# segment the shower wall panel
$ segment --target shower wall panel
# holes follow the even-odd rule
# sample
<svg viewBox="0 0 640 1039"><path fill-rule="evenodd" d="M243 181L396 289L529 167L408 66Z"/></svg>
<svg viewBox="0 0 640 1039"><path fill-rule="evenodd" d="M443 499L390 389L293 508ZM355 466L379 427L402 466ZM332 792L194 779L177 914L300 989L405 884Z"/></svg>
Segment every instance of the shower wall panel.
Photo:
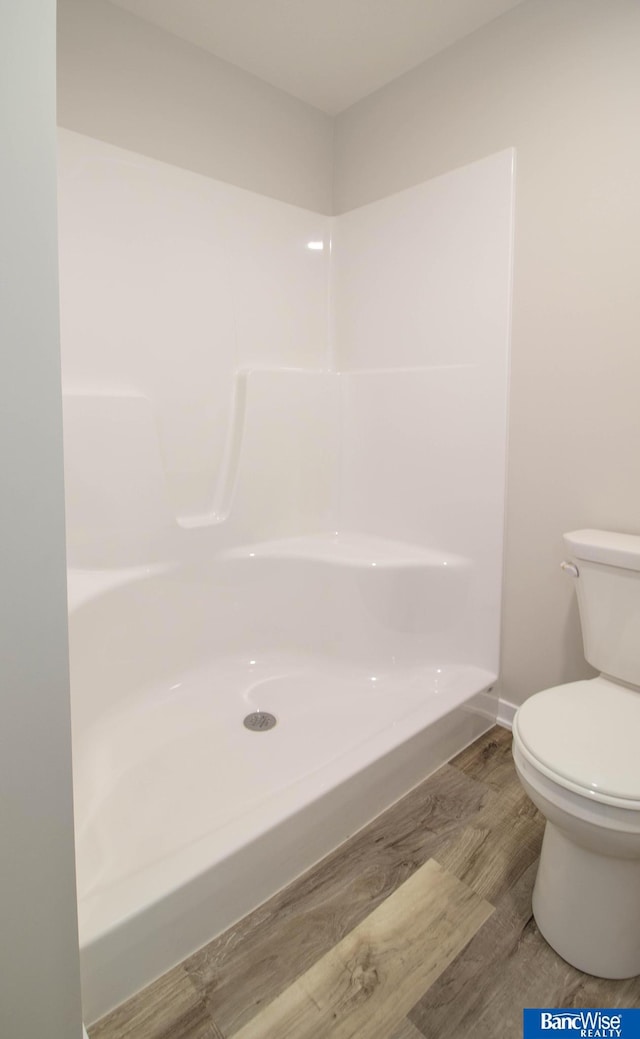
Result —
<svg viewBox="0 0 640 1039"><path fill-rule="evenodd" d="M313 213L63 130L60 134L60 238L68 525L72 565L126 565L329 531L349 532L350 553L372 536L388 543L381 556L419 558L423 548L470 560L474 566L451 655L497 670L504 497L511 248L513 151L506 151L331 220Z"/></svg>
<svg viewBox="0 0 640 1039"><path fill-rule="evenodd" d="M264 367L322 369L327 365L327 309L330 218L159 162L67 130L59 130L60 273L64 387L74 393L146 397L151 403L173 512L177 516L197 516L209 510L223 462L232 416L236 371ZM322 243L325 249L308 249L309 242Z"/></svg>
<svg viewBox="0 0 640 1039"><path fill-rule="evenodd" d="M346 214L334 221L332 282L334 353L342 373L342 466L339 487L339 526L457 553L474 562L458 654L491 670L498 670L507 420L508 358L510 315L514 152L508 150Z"/></svg>
<svg viewBox="0 0 640 1039"><path fill-rule="evenodd" d="M342 370L409 368L457 364L504 363L509 321L512 190L514 151L509 149L342 215L335 220L332 282L337 366Z"/></svg>

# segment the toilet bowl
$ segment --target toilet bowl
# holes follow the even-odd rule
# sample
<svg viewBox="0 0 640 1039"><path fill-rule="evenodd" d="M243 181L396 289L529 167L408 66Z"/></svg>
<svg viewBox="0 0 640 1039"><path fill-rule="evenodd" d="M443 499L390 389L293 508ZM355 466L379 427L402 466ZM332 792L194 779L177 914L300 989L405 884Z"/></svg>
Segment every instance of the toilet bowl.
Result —
<svg viewBox="0 0 640 1039"><path fill-rule="evenodd" d="M640 734L640 695L601 677L549 689L528 700L515 716L513 732L513 754L516 770L528 795L547 820L541 856L533 897L533 913L542 935L563 958L582 971L602 977L620 978L640 975L640 765L633 745Z"/></svg>
<svg viewBox="0 0 640 1039"><path fill-rule="evenodd" d="M517 774L531 799L547 820L533 896L533 913L541 933L558 954L579 970L605 978L625 978L640 975L640 537L596 531L582 531L564 536L572 561L563 565L575 578L587 660L605 672L593 679L553 687L531 697L517 710L513 727L513 755Z"/></svg>

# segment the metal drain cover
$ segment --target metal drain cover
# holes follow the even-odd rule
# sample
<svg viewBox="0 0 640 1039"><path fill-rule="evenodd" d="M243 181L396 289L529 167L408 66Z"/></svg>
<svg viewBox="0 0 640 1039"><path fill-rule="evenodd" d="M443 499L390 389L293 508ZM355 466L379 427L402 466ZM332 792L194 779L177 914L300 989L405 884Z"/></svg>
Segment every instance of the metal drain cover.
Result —
<svg viewBox="0 0 640 1039"><path fill-rule="evenodd" d="M277 724L277 719L273 714L261 711L249 713L244 719L243 725L249 730L258 732L270 730Z"/></svg>

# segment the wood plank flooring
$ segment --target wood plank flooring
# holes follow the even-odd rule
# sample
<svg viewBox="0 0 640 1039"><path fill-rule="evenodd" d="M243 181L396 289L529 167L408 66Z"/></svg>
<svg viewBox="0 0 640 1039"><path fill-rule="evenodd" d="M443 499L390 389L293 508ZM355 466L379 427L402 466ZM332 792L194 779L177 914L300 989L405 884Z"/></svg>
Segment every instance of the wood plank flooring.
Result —
<svg viewBox="0 0 640 1039"><path fill-rule="evenodd" d="M531 898L544 822L520 787L511 760L509 733L496 727L293 884L90 1029L90 1039L473 1039L521 1039L523 1006L640 1006L640 982L606 982L579 973L559 958L539 935L531 916Z"/></svg>
<svg viewBox="0 0 640 1039"><path fill-rule="evenodd" d="M317 1039L330 1035L338 1039L354 1039L365 1034L371 1039L388 1039L391 1029L399 1024L418 999L463 948L493 911L492 907L431 858L344 938L262 1011L235 1034L238 1039L298 1039L302 1035Z"/></svg>

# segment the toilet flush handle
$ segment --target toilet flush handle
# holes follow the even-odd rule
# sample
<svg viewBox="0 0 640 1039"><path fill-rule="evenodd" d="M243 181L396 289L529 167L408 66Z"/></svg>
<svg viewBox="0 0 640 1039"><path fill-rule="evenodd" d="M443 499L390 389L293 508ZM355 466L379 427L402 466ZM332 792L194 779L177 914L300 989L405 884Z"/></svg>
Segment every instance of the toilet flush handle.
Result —
<svg viewBox="0 0 640 1039"><path fill-rule="evenodd" d="M560 565L561 569L566 573L575 578L579 577L579 571L577 566L572 563L567 561L563 561Z"/></svg>

